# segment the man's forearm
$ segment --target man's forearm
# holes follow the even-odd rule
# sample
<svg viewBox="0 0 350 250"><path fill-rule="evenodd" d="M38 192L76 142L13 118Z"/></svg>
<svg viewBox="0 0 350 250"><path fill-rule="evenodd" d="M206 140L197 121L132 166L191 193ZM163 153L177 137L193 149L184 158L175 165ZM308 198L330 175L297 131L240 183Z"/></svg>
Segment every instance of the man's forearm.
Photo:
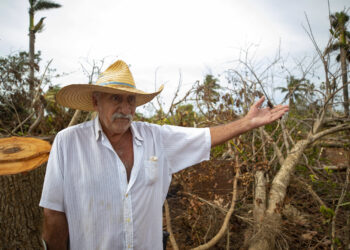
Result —
<svg viewBox="0 0 350 250"><path fill-rule="evenodd" d="M44 235L43 237L43 240L46 247L45 249L50 250L67 250L68 248L68 237L65 239L60 240L59 238L54 238L44 239Z"/></svg>
<svg viewBox="0 0 350 250"><path fill-rule="evenodd" d="M252 121L245 117L238 120L225 124L213 127L210 127L211 141L211 145L212 147L220 144L235 137L248 131L254 128Z"/></svg>
<svg viewBox="0 0 350 250"><path fill-rule="evenodd" d="M44 209L44 224L42 237L45 242L46 242L47 248L47 249L52 250L60 249L65 250L67 249L69 235L68 230L68 225L65 214L64 213L47 209Z"/></svg>

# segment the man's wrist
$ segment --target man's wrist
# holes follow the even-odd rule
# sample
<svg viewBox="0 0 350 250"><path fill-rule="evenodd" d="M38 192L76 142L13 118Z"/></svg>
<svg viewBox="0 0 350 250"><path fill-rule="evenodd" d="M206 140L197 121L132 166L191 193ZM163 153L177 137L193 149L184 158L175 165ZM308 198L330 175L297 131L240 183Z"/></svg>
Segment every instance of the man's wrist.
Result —
<svg viewBox="0 0 350 250"><path fill-rule="evenodd" d="M243 121L243 125L246 131L245 132L253 129L259 126L255 126L253 119L248 116L244 116L242 119Z"/></svg>

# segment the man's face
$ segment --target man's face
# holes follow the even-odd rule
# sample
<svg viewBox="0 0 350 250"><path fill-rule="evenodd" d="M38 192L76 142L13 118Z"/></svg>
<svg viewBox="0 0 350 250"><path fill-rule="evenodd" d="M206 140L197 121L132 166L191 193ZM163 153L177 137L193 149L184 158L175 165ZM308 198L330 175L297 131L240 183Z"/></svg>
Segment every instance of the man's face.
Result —
<svg viewBox="0 0 350 250"><path fill-rule="evenodd" d="M131 124L132 119L135 113L136 105L136 99L135 95L123 94L118 94L98 93L97 95L93 95L93 102L95 110L99 113L99 118L104 132L108 135L122 134L126 132L129 128Z"/></svg>

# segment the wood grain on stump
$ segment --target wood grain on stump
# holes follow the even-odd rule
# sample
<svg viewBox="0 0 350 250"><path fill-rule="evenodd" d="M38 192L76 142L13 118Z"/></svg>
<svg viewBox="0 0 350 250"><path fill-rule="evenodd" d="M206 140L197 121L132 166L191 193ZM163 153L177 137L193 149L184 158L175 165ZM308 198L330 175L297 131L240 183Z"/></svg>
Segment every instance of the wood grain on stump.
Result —
<svg viewBox="0 0 350 250"><path fill-rule="evenodd" d="M12 137L8 138L4 138L0 139L0 175L6 175L19 173L23 172L27 172L34 169L42 164L47 161L51 147L50 143L39 139L34 138L18 137Z"/></svg>
<svg viewBox="0 0 350 250"><path fill-rule="evenodd" d="M46 164L51 146L48 142L42 141L38 139L30 138L11 137L9 138L0 139L0 249L42 249L41 241L42 213L42 209L39 205L46 168Z"/></svg>

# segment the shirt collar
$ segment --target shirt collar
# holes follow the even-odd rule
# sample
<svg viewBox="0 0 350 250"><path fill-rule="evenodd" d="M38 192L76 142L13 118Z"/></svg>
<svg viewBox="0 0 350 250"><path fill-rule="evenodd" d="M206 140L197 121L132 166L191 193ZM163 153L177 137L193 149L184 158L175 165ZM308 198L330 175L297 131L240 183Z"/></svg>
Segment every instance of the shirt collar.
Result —
<svg viewBox="0 0 350 250"><path fill-rule="evenodd" d="M94 130L96 142L99 139L102 133L102 129L101 125L99 121L99 117L98 114L94 120Z"/></svg>
<svg viewBox="0 0 350 250"><path fill-rule="evenodd" d="M143 139L139 133L134 122L132 122L131 125L131 131L135 140L135 141L137 145L141 145L141 142L143 142Z"/></svg>
<svg viewBox="0 0 350 250"><path fill-rule="evenodd" d="M94 121L94 128L95 138L97 142L101 136L103 132L99 119L99 116L97 115ZM130 126L133 137L137 145L141 145L141 143L143 140L143 139L139 133L134 123L133 121Z"/></svg>

